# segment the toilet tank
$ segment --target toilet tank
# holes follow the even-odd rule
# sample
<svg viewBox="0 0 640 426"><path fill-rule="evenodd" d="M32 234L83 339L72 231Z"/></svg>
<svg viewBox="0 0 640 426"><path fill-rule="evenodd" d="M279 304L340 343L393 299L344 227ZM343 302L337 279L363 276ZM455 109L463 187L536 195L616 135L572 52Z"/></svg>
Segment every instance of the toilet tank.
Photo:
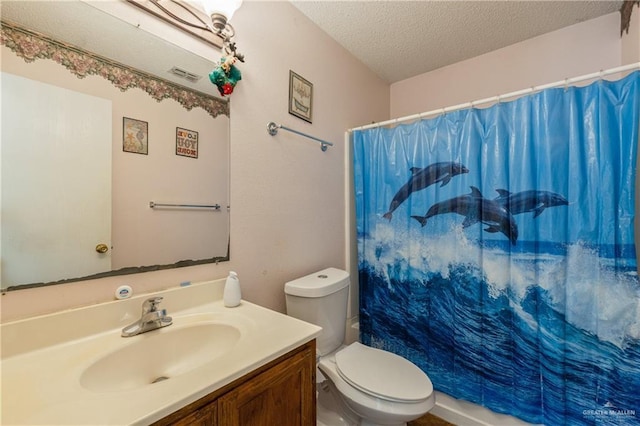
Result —
<svg viewBox="0 0 640 426"><path fill-rule="evenodd" d="M319 355L323 356L333 351L344 343L349 287L349 274L345 271L334 268L329 268L285 283L286 309L288 315L319 326L323 329L317 340L317 351Z"/></svg>

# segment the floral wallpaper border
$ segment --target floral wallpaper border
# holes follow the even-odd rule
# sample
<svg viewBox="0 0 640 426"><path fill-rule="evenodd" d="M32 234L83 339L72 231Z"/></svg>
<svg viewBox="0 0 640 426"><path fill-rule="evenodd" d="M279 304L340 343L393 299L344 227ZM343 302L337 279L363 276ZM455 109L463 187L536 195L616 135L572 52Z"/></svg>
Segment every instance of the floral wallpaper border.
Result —
<svg viewBox="0 0 640 426"><path fill-rule="evenodd" d="M186 88L182 86L90 52L64 43L6 21L0 21L0 44L7 47L27 62L32 62L38 59L50 59L62 65L79 78L83 78L89 75L96 75L105 78L122 91L137 87L141 89L158 101L168 98L173 99L181 104L185 109L190 110L196 107L202 108L214 118L219 115L229 116L229 103L218 98Z"/></svg>

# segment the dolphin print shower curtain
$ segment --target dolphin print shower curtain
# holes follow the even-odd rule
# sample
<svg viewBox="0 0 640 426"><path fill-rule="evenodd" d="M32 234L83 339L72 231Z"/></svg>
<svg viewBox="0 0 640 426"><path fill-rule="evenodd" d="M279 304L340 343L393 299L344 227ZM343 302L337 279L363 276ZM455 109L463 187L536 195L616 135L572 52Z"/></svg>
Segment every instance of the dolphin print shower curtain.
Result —
<svg viewBox="0 0 640 426"><path fill-rule="evenodd" d="M352 132L360 292L360 336L363 343L402 355L425 371L439 391L530 422L549 425L640 424L640 295L634 239L635 172L639 122L640 72L635 72L616 82L598 81L588 86L551 89L485 109L460 110L410 124Z"/></svg>

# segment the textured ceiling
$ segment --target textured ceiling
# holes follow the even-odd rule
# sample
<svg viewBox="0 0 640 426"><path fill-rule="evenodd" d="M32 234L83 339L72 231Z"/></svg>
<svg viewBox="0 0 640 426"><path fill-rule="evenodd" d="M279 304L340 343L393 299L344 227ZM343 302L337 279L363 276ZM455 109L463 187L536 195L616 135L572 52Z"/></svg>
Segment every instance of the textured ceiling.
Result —
<svg viewBox="0 0 640 426"><path fill-rule="evenodd" d="M580 22L618 11L623 1L436 1L432 0L414 1L307 1L291 0L291 3L384 80L392 83L479 55Z"/></svg>

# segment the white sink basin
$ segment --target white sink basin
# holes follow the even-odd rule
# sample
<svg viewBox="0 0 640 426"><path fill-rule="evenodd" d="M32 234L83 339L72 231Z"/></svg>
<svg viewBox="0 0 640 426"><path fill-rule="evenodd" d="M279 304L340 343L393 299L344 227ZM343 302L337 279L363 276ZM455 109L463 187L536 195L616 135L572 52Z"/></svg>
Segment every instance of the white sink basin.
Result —
<svg viewBox="0 0 640 426"><path fill-rule="evenodd" d="M181 327L171 326L130 337L131 343L100 358L83 371L80 377L81 386L91 391L102 392L129 390L156 384L180 375L206 364L232 350L242 335L237 328L230 325L217 323L198 323Z"/></svg>
<svg viewBox="0 0 640 426"><path fill-rule="evenodd" d="M317 336L321 328L244 301L236 308L226 308L222 300L224 279L168 289L153 294L161 298L173 320L173 325L132 337L121 337L121 329L139 317L141 304L150 295L142 295L125 300L93 305L0 325L2 386L0 406L0 425L62 425L71 426L102 425L148 425L229 384Z"/></svg>

